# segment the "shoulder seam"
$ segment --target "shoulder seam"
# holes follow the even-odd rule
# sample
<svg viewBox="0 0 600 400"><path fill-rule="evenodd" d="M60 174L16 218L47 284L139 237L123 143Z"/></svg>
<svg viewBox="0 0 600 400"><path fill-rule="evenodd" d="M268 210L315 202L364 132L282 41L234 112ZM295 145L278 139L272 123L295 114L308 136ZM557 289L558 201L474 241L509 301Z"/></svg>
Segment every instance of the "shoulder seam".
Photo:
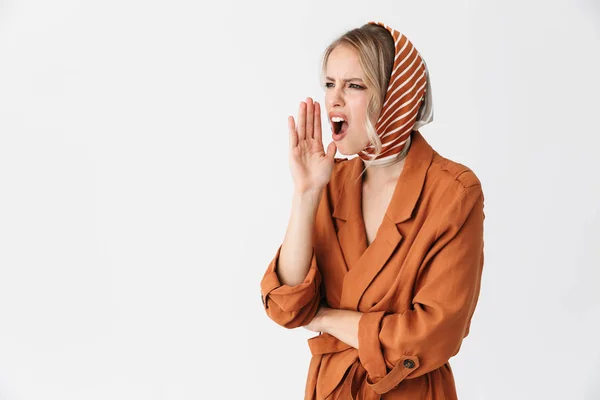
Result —
<svg viewBox="0 0 600 400"><path fill-rule="evenodd" d="M432 162L437 163L444 172L454 181L458 182L463 190L471 187L480 186L481 184L478 178L472 170L468 167L462 164L455 162L453 162L461 167L458 173L453 174L449 169L445 168L446 163L451 161L441 156L438 158L434 157ZM464 175L470 173L473 177L473 183L466 183L461 177Z"/></svg>

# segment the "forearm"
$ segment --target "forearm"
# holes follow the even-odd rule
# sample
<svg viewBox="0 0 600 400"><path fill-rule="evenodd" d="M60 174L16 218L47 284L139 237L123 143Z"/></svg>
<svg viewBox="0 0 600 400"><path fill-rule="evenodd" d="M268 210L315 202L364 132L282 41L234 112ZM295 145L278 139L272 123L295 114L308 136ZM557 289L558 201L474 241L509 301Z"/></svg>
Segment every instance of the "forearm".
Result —
<svg viewBox="0 0 600 400"><path fill-rule="evenodd" d="M313 231L316 214L322 191L323 190L317 190L305 192L294 192L292 203L292 208L277 267L277 274L282 284L293 286L303 282L310 266L311 257L313 252Z"/></svg>
<svg viewBox="0 0 600 400"><path fill-rule="evenodd" d="M326 309L328 310L324 313L320 322L320 327L321 331L336 337L341 341L357 349L358 349L358 326L362 313L357 311L334 309Z"/></svg>

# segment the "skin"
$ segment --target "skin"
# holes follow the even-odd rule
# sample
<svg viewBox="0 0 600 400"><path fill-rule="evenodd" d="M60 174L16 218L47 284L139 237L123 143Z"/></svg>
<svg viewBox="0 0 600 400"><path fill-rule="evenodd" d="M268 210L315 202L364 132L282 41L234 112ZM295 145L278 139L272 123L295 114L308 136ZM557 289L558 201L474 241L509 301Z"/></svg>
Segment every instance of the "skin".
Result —
<svg viewBox="0 0 600 400"><path fill-rule="evenodd" d="M289 143L289 161L294 183L294 190L291 213L277 268L278 275L282 284L295 285L303 282L308 272L313 251L312 235L317 207L323 191L331 177L336 149L343 155L355 155L370 143L365 127L368 102L372 89L366 86L357 51L345 45L340 45L331 52L326 68L325 91L325 103L328 119L331 112L340 112L344 114L348 123L347 133L340 141L330 143L325 151L322 142L321 105L309 98L299 104L297 122L292 116L288 117ZM362 208L368 244L372 242L388 206L396 184L404 166L404 161L387 166L368 168L364 175L362 187ZM363 313L350 310L342 310L321 306L316 315L304 328L314 332L325 332L358 349L358 324Z"/></svg>
<svg viewBox="0 0 600 400"><path fill-rule="evenodd" d="M325 74L325 101L328 114L334 112L340 112L344 114L349 126L346 136L336 143L337 149L342 155L353 155L364 149L369 143L369 139L364 128L367 118L367 106L372 91L366 86L356 50L346 45L339 45L332 51L328 59Z"/></svg>

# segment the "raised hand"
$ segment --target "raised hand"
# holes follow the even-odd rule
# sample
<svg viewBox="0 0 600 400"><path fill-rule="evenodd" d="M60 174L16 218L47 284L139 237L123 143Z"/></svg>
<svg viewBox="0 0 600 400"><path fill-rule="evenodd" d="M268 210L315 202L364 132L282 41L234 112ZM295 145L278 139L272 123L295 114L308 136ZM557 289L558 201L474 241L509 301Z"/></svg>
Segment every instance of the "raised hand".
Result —
<svg viewBox="0 0 600 400"><path fill-rule="evenodd" d="M289 158L291 171L296 191L301 193L309 191L317 191L322 189L330 180L333 167L336 148L335 142L330 142L325 153L322 141L321 114L319 102L315 102L310 98L305 102L300 102L297 126L292 116L288 117L290 152Z"/></svg>

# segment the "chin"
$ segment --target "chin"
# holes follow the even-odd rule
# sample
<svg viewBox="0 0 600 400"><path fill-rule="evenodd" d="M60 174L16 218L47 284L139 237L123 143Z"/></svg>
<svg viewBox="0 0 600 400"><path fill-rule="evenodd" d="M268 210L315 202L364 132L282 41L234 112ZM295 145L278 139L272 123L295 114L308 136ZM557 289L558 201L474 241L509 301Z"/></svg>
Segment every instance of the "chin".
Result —
<svg viewBox="0 0 600 400"><path fill-rule="evenodd" d="M349 151L345 149L341 146L340 146L337 148L337 152L345 156L351 156L356 154L360 151Z"/></svg>
<svg viewBox="0 0 600 400"><path fill-rule="evenodd" d="M337 152L345 156L350 156L355 155L361 152L368 144L358 144L355 142L346 142L344 139L336 143L337 147Z"/></svg>

